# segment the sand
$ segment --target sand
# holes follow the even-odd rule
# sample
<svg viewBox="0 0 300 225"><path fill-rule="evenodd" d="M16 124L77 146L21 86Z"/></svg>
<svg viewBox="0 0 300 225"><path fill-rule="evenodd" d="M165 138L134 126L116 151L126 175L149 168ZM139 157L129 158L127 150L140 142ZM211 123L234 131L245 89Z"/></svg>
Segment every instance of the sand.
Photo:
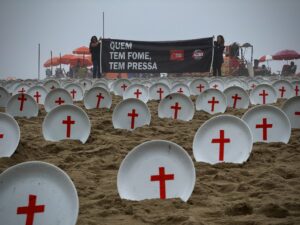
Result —
<svg viewBox="0 0 300 225"><path fill-rule="evenodd" d="M148 105L152 113L151 125L137 129L133 132L113 129L111 118L113 110L86 110L92 123L92 131L87 143L83 145L78 141L47 142L43 138L41 128L43 119L46 114L44 110L40 110L39 117L30 119L17 119L21 129L21 139L18 149L12 157L0 159L0 172L12 166L25 161L38 160L51 163L66 171L74 182L79 195L80 205L80 212L77 224L82 225L120 225L151 224L212 225L216 224L233 225L295 225L300 223L300 130L293 130L291 139L288 144L275 143L267 144L260 143L254 145L253 151L248 161L242 165L226 164L210 165L203 163L195 163L196 171L196 185L191 197L186 204L179 199L165 200L149 200L137 202L121 200L117 191L116 181L118 169L121 162L129 151L136 146L148 140L159 139L172 141L182 146L192 156L192 144L195 132L201 124L213 116L203 112L196 112L193 120L189 122L182 122L169 119L159 119L157 115L157 102L151 101ZM226 113L241 117L246 110L237 110L229 109ZM120 101L121 97L114 97L112 108ZM275 104L280 106L282 102ZM83 104L77 104L83 108Z"/></svg>

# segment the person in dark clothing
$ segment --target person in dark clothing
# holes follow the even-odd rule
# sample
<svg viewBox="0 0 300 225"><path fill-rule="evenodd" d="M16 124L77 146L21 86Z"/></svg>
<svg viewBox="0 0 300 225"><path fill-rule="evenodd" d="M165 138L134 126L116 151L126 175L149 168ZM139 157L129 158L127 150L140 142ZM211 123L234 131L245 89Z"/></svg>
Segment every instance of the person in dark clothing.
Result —
<svg viewBox="0 0 300 225"><path fill-rule="evenodd" d="M293 61L291 61L290 66L290 74L293 75L296 73L297 67Z"/></svg>
<svg viewBox="0 0 300 225"><path fill-rule="evenodd" d="M222 35L218 35L217 37L217 41L214 42L214 51L213 68L213 75L216 76L222 76L221 69L222 65L224 61L223 57L223 53L225 48L224 43L224 37Z"/></svg>
<svg viewBox="0 0 300 225"><path fill-rule="evenodd" d="M100 66L100 48L101 42L97 40L97 37L95 36L94 35L91 39L90 45L89 47L92 58L93 68L93 78L99 78L101 77Z"/></svg>

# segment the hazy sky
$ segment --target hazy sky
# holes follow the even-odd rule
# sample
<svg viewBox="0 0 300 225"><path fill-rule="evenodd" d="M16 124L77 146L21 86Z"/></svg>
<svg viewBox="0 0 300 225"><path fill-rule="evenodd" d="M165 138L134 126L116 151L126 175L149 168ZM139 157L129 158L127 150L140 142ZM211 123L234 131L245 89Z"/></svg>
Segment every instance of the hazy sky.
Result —
<svg viewBox="0 0 300 225"><path fill-rule="evenodd" d="M299 27L300 15L300 0L179 0L64 0L0 0L0 79L9 76L15 76L21 78L37 78L37 45L41 42L41 65L50 57L50 49L55 55L70 53L74 49L83 45L88 45L92 35L102 36L102 11L105 11L105 37L124 39L143 40L168 40L191 39L223 34L227 45L235 41L241 43L248 42L254 45L254 57L257 58L265 54L272 54L283 49L292 49L300 51L300 31ZM281 68L282 62L270 63L274 70ZM44 78L45 70L42 66L41 73ZM297 63L300 70L299 59Z"/></svg>

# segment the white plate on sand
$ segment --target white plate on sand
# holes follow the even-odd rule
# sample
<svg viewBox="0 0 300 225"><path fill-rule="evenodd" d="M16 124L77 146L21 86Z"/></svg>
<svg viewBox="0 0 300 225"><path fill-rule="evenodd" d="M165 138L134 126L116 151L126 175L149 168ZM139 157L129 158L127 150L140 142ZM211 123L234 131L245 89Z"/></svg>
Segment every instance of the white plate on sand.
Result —
<svg viewBox="0 0 300 225"><path fill-rule="evenodd" d="M103 81L99 81L95 83L95 85L94 83L92 87L100 87L107 90L109 92L110 89L109 88L107 84Z"/></svg>
<svg viewBox="0 0 300 225"><path fill-rule="evenodd" d="M205 90L209 88L209 84L208 83L205 79L199 78L194 80L190 83L190 85L189 86L191 94L192 95L198 95L200 94Z"/></svg>
<svg viewBox="0 0 300 225"><path fill-rule="evenodd" d="M249 107L250 101L249 96L246 91L242 88L237 86L232 86L224 90L224 93L227 99L227 106L230 107L237 109L246 109Z"/></svg>
<svg viewBox="0 0 300 225"><path fill-rule="evenodd" d="M27 94L31 95L35 100L38 104L44 105L45 99L48 93L47 89L43 86L34 86L30 88L29 88L27 92Z"/></svg>
<svg viewBox="0 0 300 225"><path fill-rule="evenodd" d="M284 80L278 80L273 83L272 86L276 89L278 98L283 98L288 99L293 96L293 88L292 84L288 81Z"/></svg>
<svg viewBox="0 0 300 225"><path fill-rule="evenodd" d="M170 90L169 86L164 83L156 83L151 86L150 85L149 94L149 98L152 100L161 100L165 97L170 94Z"/></svg>
<svg viewBox="0 0 300 225"><path fill-rule="evenodd" d="M294 81L292 82L293 88L293 96L300 96L300 81Z"/></svg>
<svg viewBox="0 0 300 225"><path fill-rule="evenodd" d="M51 80L47 80L44 84L43 86L50 92L51 91L57 88L60 88L60 84L58 80L50 79Z"/></svg>
<svg viewBox="0 0 300 225"><path fill-rule="evenodd" d="M219 89L217 90L223 91L224 89L224 82L220 79L214 79L210 81L209 84L210 88L215 89Z"/></svg>
<svg viewBox="0 0 300 225"><path fill-rule="evenodd" d="M93 82L92 80L86 78L86 79L81 80L79 83L83 89L84 91L88 90L92 88Z"/></svg>
<svg viewBox="0 0 300 225"><path fill-rule="evenodd" d="M126 99L120 102L115 108L113 112L112 119L113 125L115 129L122 129L133 130L138 127L141 127L145 125L149 125L151 120L151 114L149 109L146 104L142 101L137 99L131 98L133 99Z"/></svg>
<svg viewBox="0 0 300 225"><path fill-rule="evenodd" d="M219 113L223 113L226 111L227 105L227 99L225 95L220 90L211 88L206 90L199 95L198 96L196 100L196 110L198 111L202 110L208 113L213 114Z"/></svg>
<svg viewBox="0 0 300 225"><path fill-rule="evenodd" d="M73 183L66 173L57 167L47 163L41 162L25 162L9 168L0 175L0 212L1 224L10 225L40 224L47 225L75 225L78 217L79 205L78 197L76 189ZM30 210L35 210L32 223L29 222L31 213L27 213ZM28 209L29 204L31 206L29 210ZM25 222L27 218L28 223Z"/></svg>
<svg viewBox="0 0 300 225"><path fill-rule="evenodd" d="M84 92L84 91L80 84L70 83L72 84L68 84L63 88L69 92L74 102L75 101L81 101L83 100Z"/></svg>
<svg viewBox="0 0 300 225"><path fill-rule="evenodd" d="M277 99L277 93L274 87L268 84L259 84L261 85L257 85L250 93L250 100L252 104L269 104L276 103Z"/></svg>
<svg viewBox="0 0 300 225"><path fill-rule="evenodd" d="M285 101L282 107L282 109L288 117L290 121L291 125L292 128L296 128L299 129L300 127L300 96L295 96Z"/></svg>
<svg viewBox="0 0 300 225"><path fill-rule="evenodd" d="M252 150L253 143L252 139L252 135L250 130L247 124L239 118L231 115L220 115L215 117L214 117L204 123L197 131L194 138L193 145L193 153L196 160L197 161L205 162L210 164L214 164L223 162L234 163L242 163L246 161L249 157Z"/></svg>
<svg viewBox="0 0 300 225"><path fill-rule="evenodd" d="M171 118L186 121L192 120L193 116L194 116L195 110L194 105L190 98L183 94L175 93L174 93L167 96L161 101L160 102L158 106L158 114L159 118Z"/></svg>
<svg viewBox="0 0 300 225"><path fill-rule="evenodd" d="M178 83L174 85L171 90L171 93L178 93L183 94L189 97L190 95L190 93L189 86L183 83Z"/></svg>
<svg viewBox="0 0 300 225"><path fill-rule="evenodd" d="M0 107L5 107L7 106L7 102L8 102L11 96L10 94L5 88L1 87L0 88Z"/></svg>
<svg viewBox="0 0 300 225"><path fill-rule="evenodd" d="M30 86L24 83L20 83L20 84L16 86L13 92L13 96L14 95L21 93L25 93L23 94L27 93L27 91L30 87Z"/></svg>
<svg viewBox="0 0 300 225"><path fill-rule="evenodd" d="M260 105L250 109L243 115L242 119L247 123L250 128L252 132L254 142L279 142L288 143L291 135L291 125L289 120L286 114L280 109L274 106L270 105Z"/></svg>
<svg viewBox="0 0 300 225"><path fill-rule="evenodd" d="M155 140L153 141L146 142L136 147L131 151L130 151L122 162L118 173L117 182L118 190L119 194L122 199L134 200L141 201L139 200L149 199L180 198L184 201L188 200L192 193L195 185L195 170L193 162L190 157L184 149L178 145L172 142L160 140ZM161 177L161 183L159 180Z"/></svg>
<svg viewBox="0 0 300 225"><path fill-rule="evenodd" d="M259 86L259 82L255 80L251 80L247 82L248 86L248 89L246 90L251 90L254 89L258 84Z"/></svg>
<svg viewBox="0 0 300 225"><path fill-rule="evenodd" d="M112 86L112 91L116 94L114 95L123 96L124 93L126 89L130 86L131 82L127 79L119 79L115 81Z"/></svg>
<svg viewBox="0 0 300 225"><path fill-rule="evenodd" d="M4 113L0 113L0 158L3 157L9 157L14 153L18 146L20 139L20 130L19 126L17 122L13 117L9 115Z"/></svg>
<svg viewBox="0 0 300 225"><path fill-rule="evenodd" d="M103 108L110 108L112 103L112 98L107 89L105 89L101 87L96 86L87 91L84 97L84 105L86 109Z"/></svg>
<svg viewBox="0 0 300 225"><path fill-rule="evenodd" d="M90 135L91 127L90 121L86 112L79 107L74 105L62 105L55 108L48 113L45 117L42 127L43 135L46 141L58 141L67 139L74 140L79 140L83 143L85 143Z"/></svg>
<svg viewBox="0 0 300 225"><path fill-rule="evenodd" d="M73 102L72 98L70 94L67 90L60 88L56 88L48 93L46 97L44 105L46 113L47 112L49 112L56 107L61 105L68 104L73 104Z"/></svg>
<svg viewBox="0 0 300 225"><path fill-rule="evenodd" d="M132 98L138 99L146 103L148 102L149 98L148 88L146 86L139 84L132 84L124 91L123 95L123 99L127 99Z"/></svg>
<svg viewBox="0 0 300 225"><path fill-rule="evenodd" d="M6 111L6 112L14 117L27 117L25 118L37 117L38 115L39 110L38 105L33 97L27 94L20 93L15 95L10 98L7 104Z"/></svg>

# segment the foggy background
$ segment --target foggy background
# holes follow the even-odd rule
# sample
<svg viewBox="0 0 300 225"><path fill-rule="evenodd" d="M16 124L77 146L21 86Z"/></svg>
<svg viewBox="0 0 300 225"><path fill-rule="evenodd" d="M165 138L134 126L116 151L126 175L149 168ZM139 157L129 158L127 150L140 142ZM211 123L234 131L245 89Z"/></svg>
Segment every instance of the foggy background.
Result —
<svg viewBox="0 0 300 225"><path fill-rule="evenodd" d="M235 42L241 43L248 42L254 45L254 59L266 54L273 54L279 50L288 49L300 51L300 31L299 27L300 15L300 0L294 0L198 0L154 0L148 1L142 0L5 0L0 0L0 79L9 76L14 76L18 78L37 78L38 70L37 62L38 56L38 43L41 43L41 78L45 78L45 69L42 64L50 57L50 51L53 50L53 56L64 55L83 45L88 46L92 35L102 36L102 11L105 11L105 37L123 39L158 41L202 38L220 34L224 35L226 45ZM272 73L282 69L283 62L271 62ZM298 59L297 63L299 72L300 63Z"/></svg>

